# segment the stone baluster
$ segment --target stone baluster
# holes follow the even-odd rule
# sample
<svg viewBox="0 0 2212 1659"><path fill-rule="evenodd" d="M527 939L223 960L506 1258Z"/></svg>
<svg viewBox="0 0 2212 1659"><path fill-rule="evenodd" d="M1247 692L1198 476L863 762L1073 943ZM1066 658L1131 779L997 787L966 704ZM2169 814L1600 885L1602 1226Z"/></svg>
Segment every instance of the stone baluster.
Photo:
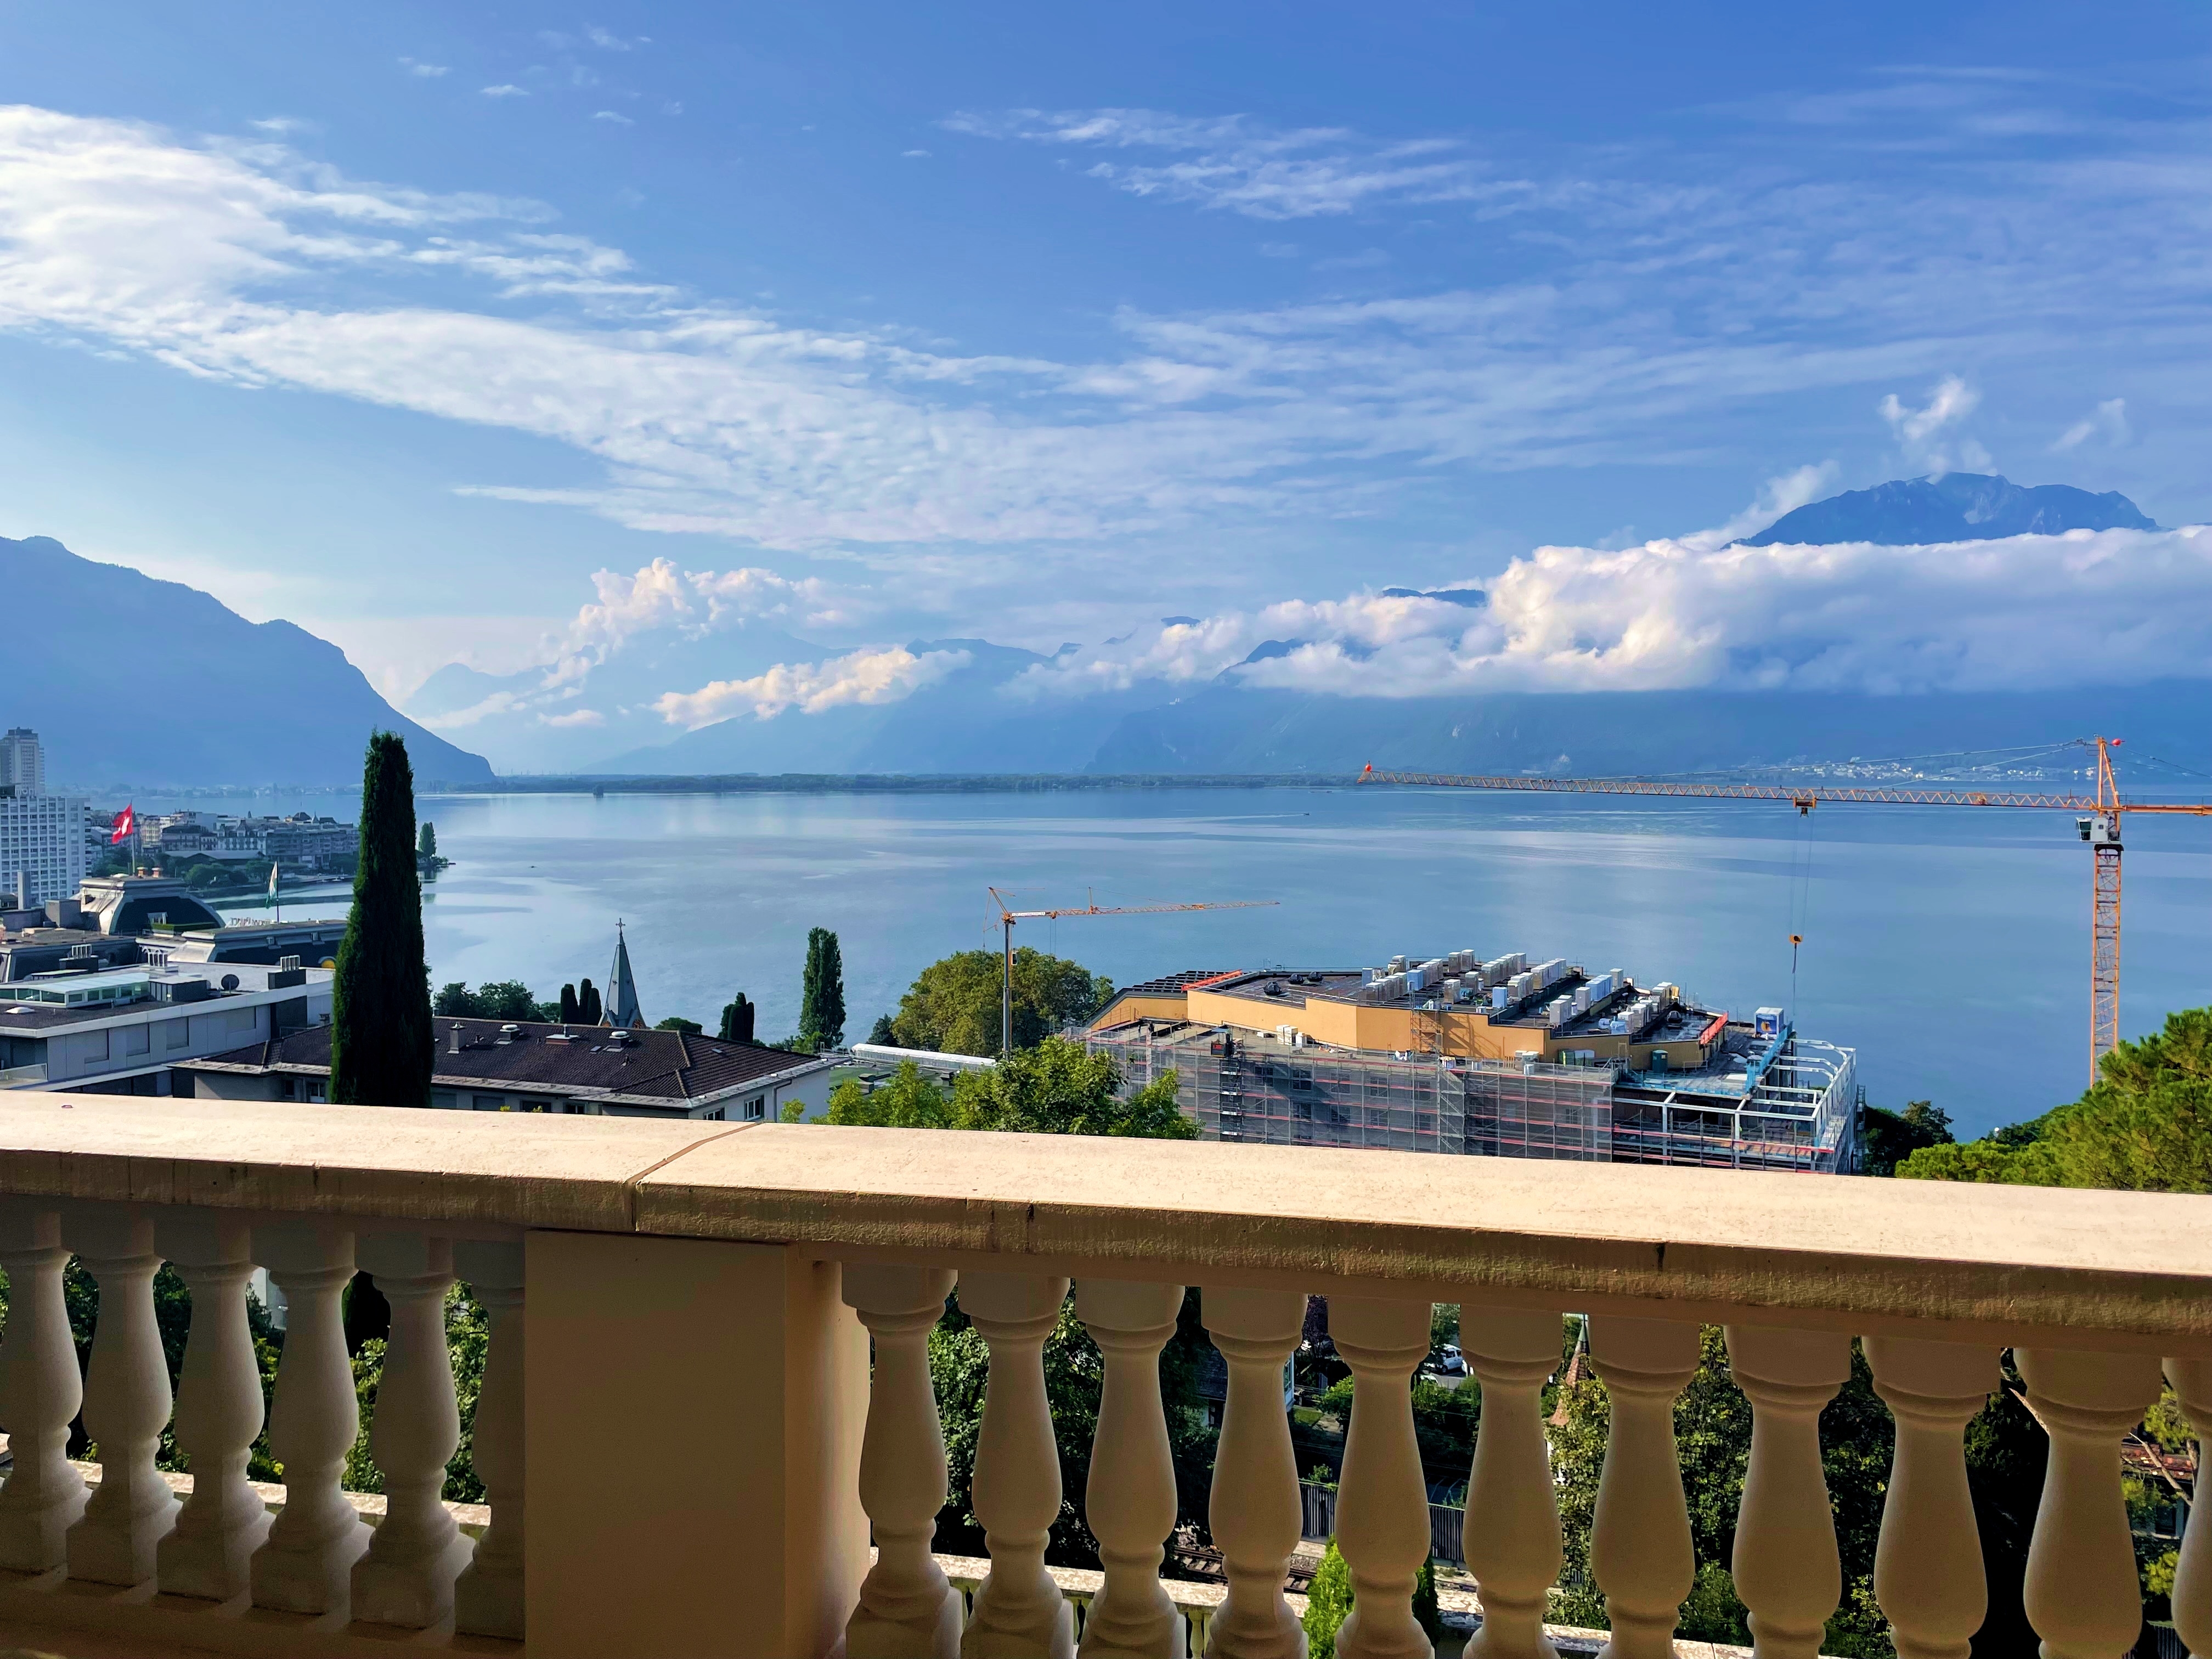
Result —
<svg viewBox="0 0 2212 1659"><path fill-rule="evenodd" d="M1733 1375L1753 1407L1753 1433L1731 1565L1738 1595L1747 1607L1759 1659L1816 1659L1826 1622L1841 1601L1840 1563L1819 1442L1818 1416L1850 1373L1850 1338L1824 1332L1732 1325L1725 1333Z"/></svg>
<svg viewBox="0 0 2212 1659"><path fill-rule="evenodd" d="M1600 1659L1674 1659L1674 1630L1695 1579L1695 1560L1674 1426L1674 1403L1695 1374L1701 1351L1697 1325L1599 1315L1590 1323L1590 1362L1607 1392L1609 1425L1591 1541L1592 1568L1605 1596L1611 1635Z"/></svg>
<svg viewBox="0 0 2212 1659"><path fill-rule="evenodd" d="M11 1201L0 1206L0 1267L9 1283L8 1319L0 1344L0 1424L8 1431L13 1468L0 1492L0 1569L36 1574L62 1565L66 1557L65 1535L83 1512L88 1494L82 1475L65 1456L70 1424L82 1403L82 1387L65 1302L63 1277L70 1253L62 1244L58 1212Z"/></svg>
<svg viewBox="0 0 2212 1659"><path fill-rule="evenodd" d="M2142 1355L2020 1348L2014 1352L2027 1387L2028 1406L2050 1437L2049 1459L2027 1568L2023 1601L2030 1622L2042 1639L2042 1659L2106 1659L2128 1651L2139 1638L2142 1620L2141 1591L2122 1484L2121 1440L2160 1395L2158 1359Z"/></svg>
<svg viewBox="0 0 2212 1659"><path fill-rule="evenodd" d="M2212 1518L2200 1524L2198 1505L2192 1502L2181 1547L2175 1582L2170 1600L2175 1628L2192 1655L2212 1656ZM2200 1444L2212 1436L2212 1362L2202 1359L2168 1359L2164 1365L2165 1376L2180 1401ZM2212 1490L2203 1493L2205 1502L2212 1502Z"/></svg>
<svg viewBox="0 0 2212 1659"><path fill-rule="evenodd" d="M343 1613L349 1607L350 1572L369 1542L369 1528L341 1490L342 1468L359 1431L357 1397L343 1331L342 1298L356 1270L354 1234L308 1224L283 1224L255 1230L254 1248L287 1303L286 1334L269 1419L270 1453L282 1467L287 1499L250 1566L252 1601L258 1607L308 1614Z"/></svg>
<svg viewBox="0 0 2212 1659"><path fill-rule="evenodd" d="M948 1477L942 1431L928 1366L927 1342L955 1281L952 1272L913 1267L845 1265L842 1296L873 1337L874 1364L860 1467L859 1492L878 1549L846 1629L847 1659L954 1659L960 1647L962 1601L932 1555L938 1514L945 1501Z"/></svg>
<svg viewBox="0 0 2212 1659"><path fill-rule="evenodd" d="M471 1463L486 1492L490 1522L454 1586L456 1628L462 1632L521 1640L525 1635L523 1376L525 1365L524 1253L520 1243L464 1243L454 1246L455 1267L486 1314L488 1346L471 1433Z"/></svg>
<svg viewBox="0 0 2212 1659"><path fill-rule="evenodd" d="M1044 1388L1042 1352L1067 1294L1068 1280L1031 1274L962 1273L959 1282L960 1304L988 1345L989 1354L985 1405L976 1450L973 1488L973 1511L984 1527L992 1569L975 1596L962 1644L963 1659L1073 1659L1073 1612L1042 1564L1050 1527L1059 1516L1061 1490L1056 1443Z"/></svg>
<svg viewBox="0 0 2212 1659"><path fill-rule="evenodd" d="M1227 1583L1225 1601L1209 1623L1206 1659L1304 1659L1306 1638L1282 1593L1287 1566L1301 1535L1303 1521L1298 1477L1284 1401L1284 1371L1302 1334L1307 1297L1297 1292L1209 1287L1201 1291L1201 1312L1209 1336L1227 1363L1228 1381L1209 1506L1210 1528L1224 1558Z"/></svg>
<svg viewBox="0 0 2212 1659"><path fill-rule="evenodd" d="M259 1368L248 1319L246 1283L253 1270L249 1231L242 1218L183 1211L165 1212L159 1225L160 1243L191 1295L191 1323L176 1400L175 1443L188 1459L194 1485L157 1552L158 1581L161 1592L224 1601L248 1588L251 1558L266 1539L270 1522L267 1508L248 1482L246 1473L252 1446L264 1421Z"/></svg>
<svg viewBox="0 0 2212 1659"><path fill-rule="evenodd" d="M1878 1604L1890 1622L1898 1659L1966 1659L1987 1611L1986 1582L1964 1456L1964 1429L2002 1382L1997 1351L1984 1346L1873 1336L1863 1340L1876 1392L1892 1411L1896 1437L1873 1577Z"/></svg>
<svg viewBox="0 0 2212 1659"><path fill-rule="evenodd" d="M1412 1613L1411 1601L1419 1570L1430 1555L1431 1534L1426 1489L1412 1416L1410 1378L1429 1351L1431 1309L1427 1302L1330 1297L1330 1334L1353 1376L1352 1417L1346 1443L1336 1512L1336 1540L1353 1583L1354 1607L1336 1637L1339 1659L1432 1659L1432 1646Z"/></svg>
<svg viewBox="0 0 2212 1659"><path fill-rule="evenodd" d="M369 1449L386 1485L386 1516L350 1574L351 1614L355 1620L420 1629L441 1624L453 1611L453 1581L467 1560L468 1543L441 1500L447 1466L459 1443L457 1405L446 1338L445 1296L453 1281L451 1244L447 1240L399 1234L365 1236L360 1243L360 1260L391 1305L391 1332L370 1430Z"/></svg>
<svg viewBox="0 0 2212 1659"><path fill-rule="evenodd" d="M167 1363L155 1317L152 1284L162 1260L155 1251L151 1218L129 1212L89 1207L69 1224L81 1261L98 1285L100 1307L84 1391L83 1413L86 1432L99 1448L102 1480L67 1538L70 1578L118 1585L137 1585L155 1577L157 1546L174 1525L178 1501L155 1466L160 1435L170 1415L172 1399Z"/></svg>
<svg viewBox="0 0 2212 1659"><path fill-rule="evenodd" d="M1561 1362L1562 1317L1559 1313L1466 1308L1462 1309L1460 1346L1482 1390L1480 1422L1465 1504L1462 1547L1467 1566L1476 1578L1485 1617L1466 1652L1474 1659L1557 1659L1556 1650L1542 1632L1548 1593L1557 1580L1562 1559L1561 1531L1541 1415L1540 1390Z"/></svg>
<svg viewBox="0 0 2212 1659"><path fill-rule="evenodd" d="M1160 1391L1160 1355L1176 1330L1183 1286L1109 1279L1086 1279L1076 1286L1076 1312L1104 1357L1105 1375L1085 1504L1085 1518L1100 1547L1104 1583L1088 1612L1079 1650L1081 1659L1179 1659L1188 1650L1185 1622L1158 1583L1165 1540L1174 1528L1177 1507L1175 1473Z"/></svg>

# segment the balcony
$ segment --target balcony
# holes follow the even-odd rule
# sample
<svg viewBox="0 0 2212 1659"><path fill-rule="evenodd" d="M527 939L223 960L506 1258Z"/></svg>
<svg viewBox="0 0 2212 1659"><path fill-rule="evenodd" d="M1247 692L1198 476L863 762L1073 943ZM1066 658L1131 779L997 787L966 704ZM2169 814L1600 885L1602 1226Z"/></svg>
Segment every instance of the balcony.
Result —
<svg viewBox="0 0 2212 1659"><path fill-rule="evenodd" d="M702 1656L934 1659L1109 1655L1290 1659L1303 1645L1282 1588L1302 1507L1279 1388L1309 1293L1324 1294L1356 1393L1335 1521L1358 1600L1337 1644L1345 1659L1418 1659L1431 1651L1409 1607L1431 1528L1407 1390L1437 1301L1462 1305L1462 1346L1486 1390L1463 1534L1484 1620L1471 1653L1539 1656L1560 1542L1539 1404L1565 1311L1586 1312L1612 1417L1592 1550L1619 1659L1668 1656L1692 1560L1669 1406L1694 1367L1699 1323L1721 1324L1756 1424L1733 1568L1763 1656L1812 1656L1839 1588L1816 1421L1859 1336L1899 1428L1875 1582L1902 1655L1963 1655L1984 1596L1960 1440L2013 1347L2051 1451L2028 1565L2027 1607L2051 1659L2116 1659L2136 1641L2141 1610L2118 1449L2167 1375L2197 1425L2212 1419L2212 1200L1315 1149L19 1094L0 1098L0 1253L11 1310L0 1344L0 1415L15 1462L0 1497L0 1642L66 1654ZM1158 1577L1176 1505L1157 1364L1188 1284L1229 1370L1211 1514L1226 1587L1205 1594ZM1042 1559L1060 1483L1039 1355L1068 1285L1107 1367L1085 1511L1103 1575L1055 1574ZM954 1285L990 1356L973 1495L989 1562L945 1562L931 1553L946 1468L923 1345ZM339 1484L357 1421L338 1299L356 1267L374 1273L393 1316L371 1449L387 1492L373 1517ZM455 1276L471 1282L492 1322L473 1447L488 1507L460 1516L438 1495L459 1430L441 1309ZM268 1425L283 1491L249 1483L246 1451L264 1425L245 1287L258 1266L286 1293L290 1322ZM190 1338L173 1403L149 1286L166 1259L193 1292ZM2173 1601L2182 1636L2212 1651L2212 1547L2189 1535ZM62 1281L72 1254L100 1285L90 1371L79 1382ZM182 1503L154 1461L172 1412L194 1474ZM79 1407L100 1460L94 1484L64 1453Z"/></svg>

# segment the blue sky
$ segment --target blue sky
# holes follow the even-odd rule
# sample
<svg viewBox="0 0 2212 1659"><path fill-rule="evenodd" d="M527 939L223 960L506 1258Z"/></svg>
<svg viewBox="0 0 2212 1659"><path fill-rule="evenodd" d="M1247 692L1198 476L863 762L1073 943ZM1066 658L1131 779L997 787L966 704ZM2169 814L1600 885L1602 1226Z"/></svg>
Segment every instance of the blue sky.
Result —
<svg viewBox="0 0 2212 1659"><path fill-rule="evenodd" d="M2166 526L2212 520L2205 442L2212 320L2212 15L2202 4L2076 6L1322 7L325 7L94 3L0 13L0 535L46 534L321 631L394 692L453 658L499 672L555 658L590 603L627 602L658 559L828 648L969 633L1048 649L1156 619L1492 577L1540 543L1607 550L1740 522L1749 510L1943 467L2123 490Z"/></svg>

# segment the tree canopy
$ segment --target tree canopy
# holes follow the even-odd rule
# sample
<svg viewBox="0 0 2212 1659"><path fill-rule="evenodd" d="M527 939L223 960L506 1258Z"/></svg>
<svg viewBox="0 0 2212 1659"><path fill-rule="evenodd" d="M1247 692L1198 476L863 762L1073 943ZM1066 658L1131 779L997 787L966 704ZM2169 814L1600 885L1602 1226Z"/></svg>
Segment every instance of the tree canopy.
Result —
<svg viewBox="0 0 2212 1659"><path fill-rule="evenodd" d="M1000 1050L1003 958L998 952L979 950L954 953L924 968L902 998L891 1025L899 1046L951 1053L995 1056ZM1089 1019L1113 997L1113 983L1073 962L1024 946L1014 952L1012 986L1013 1047L1030 1048L1067 1024Z"/></svg>
<svg viewBox="0 0 2212 1659"><path fill-rule="evenodd" d="M1910 1102L1902 1113L1869 1105L1862 1109L1859 1125L1861 1174L1875 1176L1893 1176L1899 1163L1915 1151L1954 1141L1950 1116L1927 1100Z"/></svg>
<svg viewBox="0 0 2212 1659"><path fill-rule="evenodd" d="M1194 1139L1198 1127L1177 1108L1174 1073L1121 1099L1119 1071L1110 1056L1086 1052L1081 1042L1051 1036L1032 1048L1006 1057L992 1070L963 1073L947 1090L909 1060L872 1092L849 1077L832 1092L826 1121L832 1124Z"/></svg>
<svg viewBox="0 0 2212 1659"><path fill-rule="evenodd" d="M565 1001L560 1004L538 1003L528 987L520 981L489 981L473 989L463 981L452 981L440 988L432 1003L432 1012L440 1017L471 1018L511 1022L574 1020Z"/></svg>
<svg viewBox="0 0 2212 1659"><path fill-rule="evenodd" d="M1897 1165L1896 1174L1906 1178L2182 1193L2212 1193L2212 1007L2172 1013L2160 1031L2136 1042L2123 1042L2102 1060L2098 1079L2080 1098L2026 1124L2009 1126L1979 1141L1931 1145L1912 1152Z"/></svg>

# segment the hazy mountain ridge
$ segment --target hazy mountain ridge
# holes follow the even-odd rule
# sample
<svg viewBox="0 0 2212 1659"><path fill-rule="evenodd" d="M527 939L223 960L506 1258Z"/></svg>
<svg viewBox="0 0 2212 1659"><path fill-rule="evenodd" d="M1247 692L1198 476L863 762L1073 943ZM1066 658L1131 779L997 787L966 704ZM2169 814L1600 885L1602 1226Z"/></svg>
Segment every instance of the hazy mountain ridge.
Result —
<svg viewBox="0 0 2212 1659"><path fill-rule="evenodd" d="M2067 485L2018 486L2000 476L1950 472L1939 477L1892 481L1863 490L1847 492L1796 508L1756 535L1739 538L1736 545L1830 544L1862 542L1888 545L1928 544L2081 530L2159 529L2129 498L2117 492L2094 494Z"/></svg>
<svg viewBox="0 0 2212 1659"><path fill-rule="evenodd" d="M393 709L337 647L283 619L253 624L202 591L82 558L52 538L0 538L0 587L11 601L0 724L33 727L44 741L48 776L58 786L358 784L365 740L374 729L395 730L406 738L417 784L489 782L489 763L434 734Z"/></svg>

